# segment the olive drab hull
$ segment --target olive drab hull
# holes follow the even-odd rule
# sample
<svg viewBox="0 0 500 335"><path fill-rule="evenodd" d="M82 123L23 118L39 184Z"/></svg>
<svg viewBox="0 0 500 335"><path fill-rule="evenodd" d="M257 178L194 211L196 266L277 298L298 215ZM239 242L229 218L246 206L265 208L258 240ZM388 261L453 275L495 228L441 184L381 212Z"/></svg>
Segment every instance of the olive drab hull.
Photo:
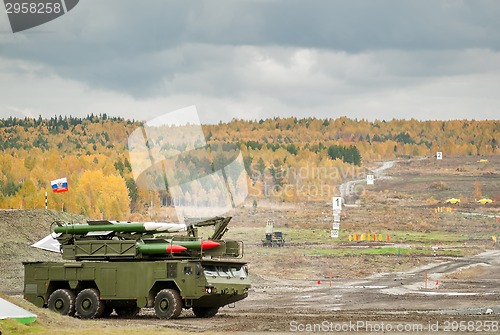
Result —
<svg viewBox="0 0 500 335"><path fill-rule="evenodd" d="M117 306L125 302L139 308L154 307L154 298L162 289L172 289L178 291L184 308L197 307L211 307L218 308L238 301L247 297L250 285L245 264L240 262L177 260L168 261L118 262L37 262L25 263L25 280L24 295L26 299L39 307L47 307L50 295L58 289L67 289L77 294L85 289L92 288L98 289L100 299L110 307Z"/></svg>

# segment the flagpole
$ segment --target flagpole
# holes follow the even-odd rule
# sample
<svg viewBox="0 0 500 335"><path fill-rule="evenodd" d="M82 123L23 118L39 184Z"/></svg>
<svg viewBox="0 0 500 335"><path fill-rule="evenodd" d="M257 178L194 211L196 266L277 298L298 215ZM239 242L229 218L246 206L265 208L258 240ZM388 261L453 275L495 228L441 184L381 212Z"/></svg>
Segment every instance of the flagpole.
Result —
<svg viewBox="0 0 500 335"><path fill-rule="evenodd" d="M45 208L47 211L48 207L48 192L45 192Z"/></svg>

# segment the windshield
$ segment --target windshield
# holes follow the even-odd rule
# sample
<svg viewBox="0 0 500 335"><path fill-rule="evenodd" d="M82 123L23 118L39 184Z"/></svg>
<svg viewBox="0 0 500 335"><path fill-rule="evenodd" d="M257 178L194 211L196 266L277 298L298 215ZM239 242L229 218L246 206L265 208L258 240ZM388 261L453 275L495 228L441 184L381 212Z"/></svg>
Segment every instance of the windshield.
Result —
<svg viewBox="0 0 500 335"><path fill-rule="evenodd" d="M231 267L231 271L235 277L243 277L243 278L247 277L247 274L246 267L242 266L236 267L232 266L234 267Z"/></svg>
<svg viewBox="0 0 500 335"><path fill-rule="evenodd" d="M206 276L218 276L218 273L216 267L212 265L208 265L204 266L204 271Z"/></svg>

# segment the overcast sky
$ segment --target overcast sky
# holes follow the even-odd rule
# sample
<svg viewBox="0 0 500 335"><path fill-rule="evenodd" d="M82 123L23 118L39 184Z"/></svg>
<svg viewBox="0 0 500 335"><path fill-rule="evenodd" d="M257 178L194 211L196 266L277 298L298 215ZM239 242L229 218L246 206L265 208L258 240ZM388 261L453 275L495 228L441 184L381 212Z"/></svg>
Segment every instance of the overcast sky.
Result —
<svg viewBox="0 0 500 335"><path fill-rule="evenodd" d="M500 1L376 0L352 1L277 0L147 1L112 0L82 0L72 11L46 24L13 35L4 9L0 13L0 118L10 117L69 115L78 116L103 113L115 116L144 120L190 105L197 105L202 123L214 123L235 118L258 119L276 116L335 118L341 116L370 119L500 119Z"/></svg>

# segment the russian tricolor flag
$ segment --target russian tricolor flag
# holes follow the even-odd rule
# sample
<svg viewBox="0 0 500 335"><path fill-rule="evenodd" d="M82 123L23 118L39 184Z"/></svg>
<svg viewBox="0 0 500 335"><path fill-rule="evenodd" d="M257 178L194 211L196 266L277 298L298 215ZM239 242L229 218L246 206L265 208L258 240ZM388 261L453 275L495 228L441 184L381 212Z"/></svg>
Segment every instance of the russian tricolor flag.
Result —
<svg viewBox="0 0 500 335"><path fill-rule="evenodd" d="M53 192L57 193L66 192L68 191L68 187L67 178L62 178L55 180L51 181L51 185Z"/></svg>

